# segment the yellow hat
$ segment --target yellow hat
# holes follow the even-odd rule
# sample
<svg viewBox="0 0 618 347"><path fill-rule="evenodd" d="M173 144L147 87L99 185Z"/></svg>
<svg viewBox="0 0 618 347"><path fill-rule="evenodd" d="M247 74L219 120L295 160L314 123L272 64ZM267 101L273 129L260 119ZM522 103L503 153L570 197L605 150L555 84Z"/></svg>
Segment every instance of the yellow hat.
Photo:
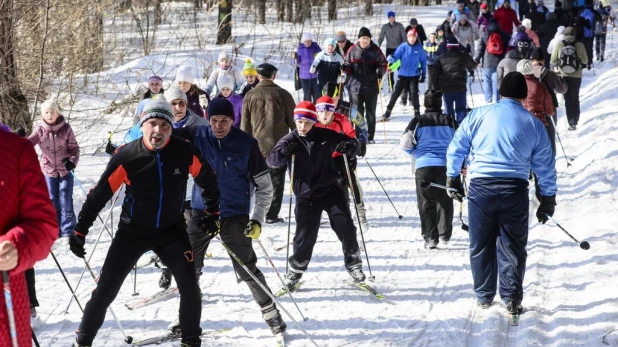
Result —
<svg viewBox="0 0 618 347"><path fill-rule="evenodd" d="M257 71L255 67L250 58L247 58L242 72L243 74L243 76L247 76L251 75L253 76L257 76Z"/></svg>

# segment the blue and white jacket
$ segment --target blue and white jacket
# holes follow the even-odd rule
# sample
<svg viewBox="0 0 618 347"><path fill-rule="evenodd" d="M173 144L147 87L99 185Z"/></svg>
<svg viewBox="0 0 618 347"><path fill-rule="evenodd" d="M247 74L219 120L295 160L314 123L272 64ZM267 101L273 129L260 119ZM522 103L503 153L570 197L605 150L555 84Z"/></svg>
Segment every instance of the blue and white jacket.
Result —
<svg viewBox="0 0 618 347"><path fill-rule="evenodd" d="M528 112L520 103L512 99L501 99L498 103L476 108L463 120L455 134L447 153L447 177L455 177L459 175L464 160L470 155L471 159L468 168L468 175L471 179L488 177L528 179L530 168L538 177L541 194L545 196L555 195L557 190L555 162L548 135L541 121Z"/></svg>
<svg viewBox="0 0 618 347"><path fill-rule="evenodd" d="M335 52L331 54L324 51L320 51L316 56L310 68L310 73L317 74L318 84L322 86L326 84L327 82L338 83L338 79L341 74L341 68L343 64L343 59L340 55Z"/></svg>
<svg viewBox="0 0 618 347"><path fill-rule="evenodd" d="M446 166L446 152L455 132L456 127L456 123L453 118L449 115L442 114L441 110L428 109L424 114L413 118L408 125L404 134L401 139L401 147L407 153L414 156L415 160L415 169L432 166Z"/></svg>
<svg viewBox="0 0 618 347"><path fill-rule="evenodd" d="M413 77L426 74L427 60L426 54L421 43L418 41L413 45L408 44L410 43L405 42L400 45L392 56L387 57L387 61L392 64L401 59L401 65L399 69L399 75L406 77Z"/></svg>

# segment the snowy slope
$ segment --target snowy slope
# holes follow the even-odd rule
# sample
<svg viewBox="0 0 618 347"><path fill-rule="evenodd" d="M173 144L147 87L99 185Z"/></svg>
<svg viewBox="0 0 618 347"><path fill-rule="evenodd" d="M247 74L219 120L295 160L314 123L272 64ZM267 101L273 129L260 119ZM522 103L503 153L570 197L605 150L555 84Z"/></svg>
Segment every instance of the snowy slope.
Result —
<svg viewBox="0 0 618 347"><path fill-rule="evenodd" d="M569 168L560 150L557 163L559 186L556 220L576 237L590 242L591 250L583 251L557 227L534 223L530 231L524 303L527 309L518 328L508 328L503 304L497 303L484 312L476 308L468 255L468 236L455 221L453 238L447 249L428 251L423 248L409 157L398 148L399 137L411 117L396 107L391 122L377 126L376 145L369 146L367 160L359 160L358 173L365 193L370 229L364 231L371 269L377 280L372 285L389 299L382 303L345 283L349 278L344 269L340 243L327 226L323 226L303 287L294 295L308 321L300 324L322 346L601 346L601 337L618 326L618 286L613 276L617 275L618 256L615 251L618 238L613 228L618 222L615 210L618 182L618 102L614 88L618 73L613 59L597 64L596 76L586 71L582 91L582 116L577 132L567 132L561 106L558 130L568 156L575 158ZM272 346L274 342L245 284L236 284L231 262L224 249L214 240L200 284L204 293L202 323L203 330L233 329L204 339L204 346ZM36 266L40 319L36 332L42 346L66 346L70 344L82 315L75 304L65 313L70 294L50 256ZM177 316L178 296L131 312L123 304L156 292L160 271L151 266L138 271L138 297L133 297L133 277L129 276L112 307L127 333L136 339L160 333ZM92 111L74 112L72 123L85 150L76 173L86 190L92 188L108 161L106 154L90 155L105 140L107 131L131 126L131 116L118 111L102 118ZM99 94L83 95L76 100L81 109L105 108L116 94L127 95L142 81L137 76L121 87L133 67L160 65L160 55L135 60L100 74L99 78L109 81ZM385 21L387 10L395 9L404 23L414 13L429 33L439 22L448 8L440 6L418 9L400 6L375 6L376 16L362 20L377 37L379 24ZM261 240L281 273L285 271L285 248L287 233L287 224L264 227ZM69 252L66 238L54 244L54 251L73 287L77 282L84 263ZM123 346L123 337L109 313L94 346ZM256 243L259 265L273 291L282 285ZM96 272L101 268L111 238L104 232L91 263ZM290 346L312 345L287 317ZM86 277L77 292L83 306L94 286L91 278ZM362 22L350 19L336 22L353 38ZM97 222L91 230L86 249L90 255L102 224ZM277 81L292 92L292 81L286 79L289 67L284 65ZM372 166L397 208L396 213L366 163ZM242 52L247 55L254 54L257 62L269 52L244 46ZM74 192L76 213L81 207L85 196L76 184ZM287 296L280 300L297 321L302 320ZM484 104L479 84L473 83L474 103ZM330 34L336 29L323 23L313 28ZM282 214L287 219L289 197L286 189ZM607 337L611 345L618 346L617 332ZM165 65L169 83L173 75L171 65ZM183 51L165 58L183 60ZM121 208L113 209L115 224ZM114 139L119 141L123 134L115 134ZM349 10L340 10L343 19ZM612 49L606 56L616 57ZM95 126L86 127L96 118ZM100 215L105 219L107 207Z"/></svg>

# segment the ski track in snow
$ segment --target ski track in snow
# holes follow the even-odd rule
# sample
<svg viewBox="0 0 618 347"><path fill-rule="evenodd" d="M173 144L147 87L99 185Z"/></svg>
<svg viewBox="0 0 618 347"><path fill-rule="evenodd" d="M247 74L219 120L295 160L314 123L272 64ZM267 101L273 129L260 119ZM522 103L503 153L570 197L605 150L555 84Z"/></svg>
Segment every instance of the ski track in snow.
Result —
<svg viewBox="0 0 618 347"><path fill-rule="evenodd" d="M531 218L523 304L525 308L518 327L510 327L505 307L498 295L489 310L478 309L472 286L468 248L468 234L460 229L456 204L452 239L448 246L432 251L424 250L416 202L415 181L410 169L410 158L398 148L399 138L411 116L403 114L397 102L391 121L376 127L376 144L368 147L367 158L358 160L358 174L363 190L370 227L364 233L372 271L377 281L368 283L388 299L382 301L346 283L349 278L344 268L340 243L328 225L322 225L304 286L293 295L308 321L303 322L288 296L279 299L283 305L320 346L456 346L471 347L532 346L601 346L601 337L616 327L618 316L617 254L618 236L615 231L618 217L614 212L618 193L618 102L615 88L618 72L613 63L616 54L611 33L608 39L605 63L596 62L596 76L585 71L581 92L582 115L577 132L567 132L563 104L559 109L558 132L568 156L575 158L569 168L558 142L557 162L559 191L555 219L577 238L591 242L591 250L583 251L551 222L541 225ZM200 284L205 297L202 302L202 328L206 330L232 329L202 338L204 346L273 346L275 342L245 284L237 284L229 256L215 239L207 251L214 255L206 259ZM40 321L36 330L41 345L52 347L70 345L82 314L75 303L64 313L70 294L50 256L36 266ZM137 297L133 297L133 275L129 276L112 306L127 333L137 339L161 334L177 316L179 300L177 296L129 312L123 305L157 292L160 270L149 266L138 271ZM76 174L87 191L93 187L108 161L108 155L91 153L106 139L108 130L129 128L132 119L121 112L110 114L97 126L85 129L99 114L89 112L73 113L71 121L83 151ZM127 82L125 77L147 67L164 70L163 76L173 76L174 67L168 64L195 61L196 57L180 53L140 58L98 74L111 83L98 93L77 96L75 109L105 108L122 84L134 88L143 82L137 77ZM423 24L428 35L441 21L449 7L432 6L421 9L392 5L374 5L375 17L349 20L346 14L351 10L341 8L339 21L314 26L319 42L342 27L352 39L361 25L369 26L376 40L388 10L395 10L403 24L413 15ZM281 213L287 223L264 226L261 240L282 275L285 270L289 190L287 183ZM54 246L54 252L74 288L84 263L69 252L67 239L61 239ZM95 341L95 346L123 346L122 335L109 313ZM258 264L273 292L282 286L257 243ZM288 326L287 347L312 346L290 318L284 317ZM235 64L241 67L246 54L253 54L256 65L271 53L268 48L244 45ZM103 235L91 263L95 272L100 271L111 237ZM77 292L80 303L85 305L95 285L87 272ZM292 66L281 63L277 82L292 92L293 81L286 77ZM90 255L101 225L97 220L87 240L86 251ZM478 80L472 84L474 103L477 107L485 103ZM372 166L403 219L399 218L366 163ZM84 197L76 183L74 190L75 213L79 213ZM618 332L606 337L610 345L618 346ZM216 54L221 47L207 47L208 54ZM114 209L115 224L120 213L119 202ZM178 342L161 344L162 347L178 346ZM101 213L103 219L109 210L109 203ZM119 141L124 134L114 134L114 141ZM364 271L370 275L363 253ZM467 208L464 204L464 219L467 223ZM378 104L377 112L379 118L383 109ZM200 77L198 84L204 86L206 81Z"/></svg>

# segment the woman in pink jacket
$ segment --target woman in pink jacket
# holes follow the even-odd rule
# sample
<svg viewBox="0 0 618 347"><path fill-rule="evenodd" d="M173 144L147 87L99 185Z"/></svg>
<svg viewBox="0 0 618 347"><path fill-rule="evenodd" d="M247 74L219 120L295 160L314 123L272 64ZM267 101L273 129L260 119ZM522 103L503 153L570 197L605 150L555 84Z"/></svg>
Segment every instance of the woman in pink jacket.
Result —
<svg viewBox="0 0 618 347"><path fill-rule="evenodd" d="M59 237L69 236L74 231L75 223L72 194L73 194L74 177L71 171L75 169L79 159L79 148L73 130L60 113L58 106L52 100L47 100L41 105L42 119L35 127L29 139L33 145L39 145L41 153L41 167L45 177L51 199L57 213L59 228Z"/></svg>

